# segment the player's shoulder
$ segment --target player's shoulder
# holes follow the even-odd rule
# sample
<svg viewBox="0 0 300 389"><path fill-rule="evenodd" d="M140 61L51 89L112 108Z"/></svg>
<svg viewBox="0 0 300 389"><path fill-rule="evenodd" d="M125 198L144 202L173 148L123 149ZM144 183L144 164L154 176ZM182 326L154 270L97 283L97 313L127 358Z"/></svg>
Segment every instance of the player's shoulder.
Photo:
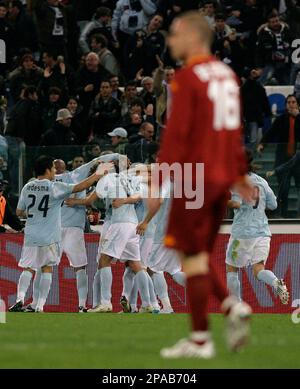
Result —
<svg viewBox="0 0 300 389"><path fill-rule="evenodd" d="M216 59L211 59L208 61L194 64L191 68L192 72L203 82L208 82L213 79L229 79L227 78L237 79L235 74L231 68L227 65L221 61Z"/></svg>
<svg viewBox="0 0 300 389"><path fill-rule="evenodd" d="M252 172L250 175L250 177L251 181L255 184L259 184L265 187L268 187L269 185L268 183L264 178L257 174Z"/></svg>

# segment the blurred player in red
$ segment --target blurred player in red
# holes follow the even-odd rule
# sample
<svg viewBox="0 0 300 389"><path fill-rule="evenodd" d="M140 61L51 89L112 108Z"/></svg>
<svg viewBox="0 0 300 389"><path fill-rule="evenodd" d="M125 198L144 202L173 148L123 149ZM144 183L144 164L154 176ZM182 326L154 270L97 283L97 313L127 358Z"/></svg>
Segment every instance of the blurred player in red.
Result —
<svg viewBox="0 0 300 389"><path fill-rule="evenodd" d="M214 58L210 52L210 48L213 34L205 19L197 12L189 12L175 19L171 26L168 42L171 53L174 59L182 61L184 66L177 74L171 86L172 101L170 114L162 141L158 162L170 164L179 163L182 167L189 162L195 169L196 163L204 163L204 205L197 209L187 209L187 202L192 200L184 196L180 198L173 197L165 243L167 247L176 249L187 277L187 292L191 310L192 324L192 331L189 337L181 340L172 347L161 350L161 356L167 358L193 357L200 358L210 358L215 355L214 346L208 327L207 302L210 294L214 294L221 303L221 307L227 318L227 340L230 348L236 350L245 344L248 336L251 308L245 303L238 302L233 296L229 296L226 288L217 276L212 264L209 260L226 207L230 187L234 186L246 200L250 200L251 186L245 175L247 171L245 157L241 142L240 105L239 89L235 74L229 67ZM199 178L194 169L191 175L184 174L182 180L174 179L175 184L185 186L191 183L195 189ZM151 198L148 205L153 211L158 205L158 200Z"/></svg>

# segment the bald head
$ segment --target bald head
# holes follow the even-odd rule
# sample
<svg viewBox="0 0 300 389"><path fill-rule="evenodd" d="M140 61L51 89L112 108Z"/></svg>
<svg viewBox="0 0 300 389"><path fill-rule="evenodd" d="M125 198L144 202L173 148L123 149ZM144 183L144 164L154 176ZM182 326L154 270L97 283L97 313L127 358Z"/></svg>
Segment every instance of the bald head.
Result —
<svg viewBox="0 0 300 389"><path fill-rule="evenodd" d="M168 39L168 44L173 58L177 60L185 60L194 55L210 55L210 48L213 38L213 32L205 18L197 11L191 11L182 14L174 20L170 28L170 33Z"/></svg>
<svg viewBox="0 0 300 389"><path fill-rule="evenodd" d="M61 174L65 172L66 170L66 166L64 161L60 159L56 159L55 161L54 159L54 166L56 170L56 174Z"/></svg>

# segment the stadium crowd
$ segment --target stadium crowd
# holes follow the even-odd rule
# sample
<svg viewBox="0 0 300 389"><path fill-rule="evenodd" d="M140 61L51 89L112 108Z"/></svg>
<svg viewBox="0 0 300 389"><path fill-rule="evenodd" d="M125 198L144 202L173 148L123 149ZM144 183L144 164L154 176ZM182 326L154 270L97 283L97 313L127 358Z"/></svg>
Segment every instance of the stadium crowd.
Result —
<svg viewBox="0 0 300 389"><path fill-rule="evenodd" d="M0 178L9 180L11 195L19 196L19 165L20 155L25 152L26 160L24 183L33 175L32 162L37 155L46 153L71 165L78 159L85 163L99 156L104 149L127 155L132 162L152 162L157 150L172 98L170 86L176 69L182 65L173 61L169 53L166 42L169 27L174 18L186 10L197 9L204 15L214 32L213 54L232 68L240 79L245 129L245 142L262 151L261 130L265 118L270 118L272 114L263 85L293 85L296 97L300 98L300 65L292 61L293 42L300 37L300 2L296 0L204 0L26 0L0 1L0 37L6 44L6 61L0 60ZM287 147L276 166L289 160L294 154L300 132L299 109L295 106L292 113L285 113L294 117L293 150ZM287 130L280 141L290 143L289 122ZM277 141L272 130L269 135L264 135L263 141Z"/></svg>

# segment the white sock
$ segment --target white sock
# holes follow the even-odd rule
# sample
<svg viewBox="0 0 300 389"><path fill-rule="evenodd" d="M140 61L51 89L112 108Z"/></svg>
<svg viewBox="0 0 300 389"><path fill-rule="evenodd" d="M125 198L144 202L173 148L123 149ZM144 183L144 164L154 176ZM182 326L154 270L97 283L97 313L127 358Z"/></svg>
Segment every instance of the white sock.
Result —
<svg viewBox="0 0 300 389"><path fill-rule="evenodd" d="M257 274L257 278L258 280L263 282L270 286L275 287L276 283L276 282L278 279L272 271L268 270L262 270Z"/></svg>
<svg viewBox="0 0 300 389"><path fill-rule="evenodd" d="M168 310L173 310L170 301L168 294L168 289L166 281L163 273L153 273L152 278L153 282L156 293L161 301L162 305L163 305L163 309Z"/></svg>
<svg viewBox="0 0 300 389"><path fill-rule="evenodd" d="M148 273L146 272L147 277L148 281L148 285L150 298L151 305L156 308L159 307L159 306L156 295L154 288L153 282L152 279Z"/></svg>
<svg viewBox="0 0 300 389"><path fill-rule="evenodd" d="M142 270L138 272L135 277L138 288L141 298L142 302L142 306L149 306L150 304L150 297L148 284L148 280L146 271Z"/></svg>
<svg viewBox="0 0 300 389"><path fill-rule="evenodd" d="M134 275L133 281L133 285L129 298L129 302L132 309L132 305L136 309L137 304L138 292L138 287L136 279L136 275Z"/></svg>
<svg viewBox="0 0 300 389"><path fill-rule="evenodd" d="M239 278L238 276L238 272L227 272L226 276L227 280L227 287L230 293L235 296L241 301L240 284Z"/></svg>
<svg viewBox="0 0 300 389"><path fill-rule="evenodd" d="M79 307L85 307L86 305L87 296L88 292L88 279L87 274L85 269L83 269L76 271L77 290L78 292Z"/></svg>
<svg viewBox="0 0 300 389"><path fill-rule="evenodd" d="M133 286L133 281L135 276L134 272L129 268L131 267L126 267L124 272L123 275L123 287L122 296L124 296L129 300Z"/></svg>
<svg viewBox="0 0 300 389"><path fill-rule="evenodd" d="M35 310L38 300L39 296L41 275L42 274L41 269L38 269L35 274L35 277L33 282L33 286L32 303L30 304Z"/></svg>
<svg viewBox="0 0 300 389"><path fill-rule="evenodd" d="M186 277L184 272L180 271L181 272L178 272L172 275L172 277L175 282L183 287L187 286L186 285Z"/></svg>
<svg viewBox="0 0 300 389"><path fill-rule="evenodd" d="M111 303L111 299L112 279L112 271L110 265L109 267L105 267L101 268L100 278L101 294L101 304L106 305L112 304Z"/></svg>
<svg viewBox="0 0 300 389"><path fill-rule="evenodd" d="M29 288L32 277L32 273L30 271L26 270L24 270L21 274L18 282L17 295L17 301L21 301L23 305L24 304L25 296L28 289Z"/></svg>
<svg viewBox="0 0 300 389"><path fill-rule="evenodd" d="M93 308L99 305L101 300L101 292L100 281L100 277L101 269L97 269L97 270L94 276L93 283Z"/></svg>
<svg viewBox="0 0 300 389"><path fill-rule="evenodd" d="M43 311L43 308L46 302L50 289L52 281L52 273L42 273L40 283L40 290L38 302L36 308L38 310Z"/></svg>

